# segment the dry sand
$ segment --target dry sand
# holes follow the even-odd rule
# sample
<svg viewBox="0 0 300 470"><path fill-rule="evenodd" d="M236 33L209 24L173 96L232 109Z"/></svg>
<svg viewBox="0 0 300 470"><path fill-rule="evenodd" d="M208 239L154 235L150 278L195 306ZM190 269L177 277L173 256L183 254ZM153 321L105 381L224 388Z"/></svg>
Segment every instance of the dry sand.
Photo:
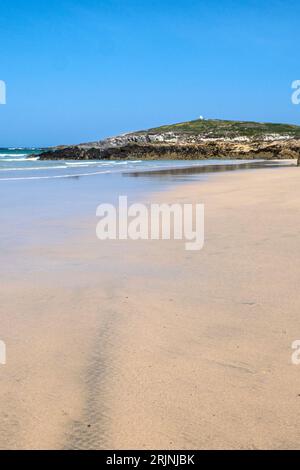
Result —
<svg viewBox="0 0 300 470"><path fill-rule="evenodd" d="M300 337L300 297L299 290L300 268L300 170L296 168L267 169L210 176L207 182L190 184L155 196L157 200L205 203L206 213L205 247L199 252L184 251L184 242L100 242L96 241L93 224L86 224L86 238L63 244L34 246L19 252L10 273L1 284L1 338L7 342L8 364L0 367L0 448L9 448L210 449L300 448L300 368L291 363L291 343Z"/></svg>

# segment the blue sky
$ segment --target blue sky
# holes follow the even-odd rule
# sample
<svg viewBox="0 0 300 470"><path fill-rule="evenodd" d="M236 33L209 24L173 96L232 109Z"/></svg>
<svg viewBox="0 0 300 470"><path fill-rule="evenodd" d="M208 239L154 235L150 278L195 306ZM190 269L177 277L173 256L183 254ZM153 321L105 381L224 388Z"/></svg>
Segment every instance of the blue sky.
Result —
<svg viewBox="0 0 300 470"><path fill-rule="evenodd" d="M104 0L1 0L0 23L0 80L5 80L7 87L7 105L0 105L0 146L41 146L88 141L127 131L151 127L162 124L195 119L202 115L208 118L215 118L300 123L300 106L291 105L291 82L300 78L300 67L298 57L300 3L295 1L288 1L172 0Z"/></svg>

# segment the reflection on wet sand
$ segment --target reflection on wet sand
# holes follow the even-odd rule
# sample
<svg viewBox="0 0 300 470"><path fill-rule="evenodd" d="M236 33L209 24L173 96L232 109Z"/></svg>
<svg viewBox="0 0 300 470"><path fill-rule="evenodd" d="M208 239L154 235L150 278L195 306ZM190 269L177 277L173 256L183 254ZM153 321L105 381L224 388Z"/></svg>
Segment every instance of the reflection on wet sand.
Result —
<svg viewBox="0 0 300 470"><path fill-rule="evenodd" d="M242 163L232 164L219 164L190 166L178 168L172 168L153 170L129 172L124 172L122 176L137 177L150 177L159 178L187 176L193 176L208 173L253 169L270 168L278 168L295 166L295 162L279 161L269 161L265 160L263 161L259 161Z"/></svg>

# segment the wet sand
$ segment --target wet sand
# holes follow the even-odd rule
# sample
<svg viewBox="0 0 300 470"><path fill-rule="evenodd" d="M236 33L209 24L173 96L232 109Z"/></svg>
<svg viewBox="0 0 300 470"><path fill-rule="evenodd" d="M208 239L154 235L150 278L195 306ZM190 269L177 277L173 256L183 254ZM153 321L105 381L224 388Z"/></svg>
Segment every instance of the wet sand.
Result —
<svg viewBox="0 0 300 470"><path fill-rule="evenodd" d="M123 242L99 242L95 236L96 219L70 222L80 228L74 240L35 244L7 254L6 261L11 267L0 287L1 305L1 337L7 344L8 364L0 367L0 448L64 448L208 449L300 448L300 368L291 363L291 343L300 337L300 296L298 292L300 273L300 170L296 168L280 168L211 175L208 180L180 186L174 190L149 196L148 201L205 203L206 217L205 247L199 252L185 252L183 241Z"/></svg>

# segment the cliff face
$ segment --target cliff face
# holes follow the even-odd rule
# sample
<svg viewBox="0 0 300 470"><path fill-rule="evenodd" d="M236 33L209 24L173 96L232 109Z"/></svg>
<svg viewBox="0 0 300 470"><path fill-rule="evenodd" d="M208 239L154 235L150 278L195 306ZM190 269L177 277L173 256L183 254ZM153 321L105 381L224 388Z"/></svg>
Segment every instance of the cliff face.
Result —
<svg viewBox="0 0 300 470"><path fill-rule="evenodd" d="M186 160L193 159L255 159L259 158L268 159L298 159L300 155L300 127L275 124L245 123L233 121L199 121L185 123L121 135L96 142L71 146L59 147L43 152L40 156L41 160L50 159L73 159L77 160L104 159L182 159Z"/></svg>

